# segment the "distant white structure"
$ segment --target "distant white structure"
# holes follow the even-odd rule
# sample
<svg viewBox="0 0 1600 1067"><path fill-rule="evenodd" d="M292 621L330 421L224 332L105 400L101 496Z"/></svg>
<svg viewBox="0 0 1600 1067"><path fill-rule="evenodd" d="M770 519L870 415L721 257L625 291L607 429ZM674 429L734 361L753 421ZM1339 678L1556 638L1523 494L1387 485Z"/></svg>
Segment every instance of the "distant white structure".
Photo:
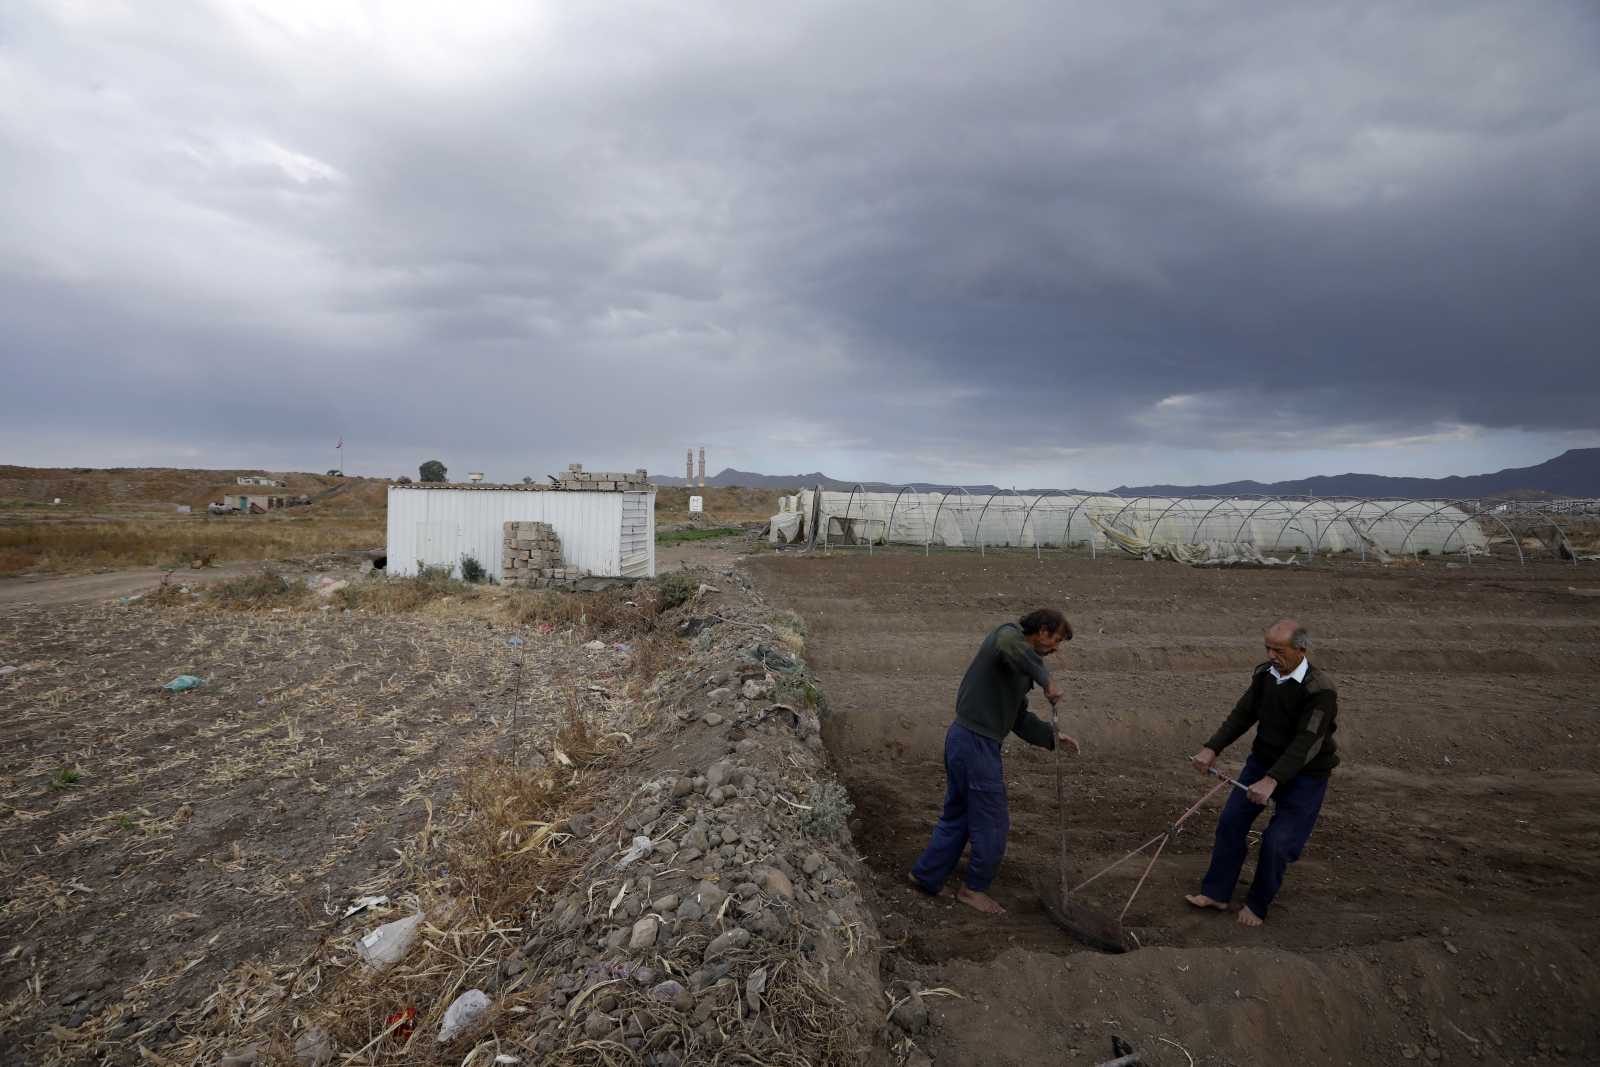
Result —
<svg viewBox="0 0 1600 1067"><path fill-rule="evenodd" d="M641 578L655 575L655 490L644 470L625 473L586 472L576 463L553 485L499 485L420 483L389 485L387 531L388 575L413 576L423 567L447 567L459 577L463 558L473 558L495 579L500 575L507 522L548 522L560 540L565 567L593 578Z"/></svg>
<svg viewBox="0 0 1600 1067"><path fill-rule="evenodd" d="M266 477L250 476L239 476L236 480L237 484L242 485L259 485L273 487L279 486L279 482L274 479Z"/></svg>

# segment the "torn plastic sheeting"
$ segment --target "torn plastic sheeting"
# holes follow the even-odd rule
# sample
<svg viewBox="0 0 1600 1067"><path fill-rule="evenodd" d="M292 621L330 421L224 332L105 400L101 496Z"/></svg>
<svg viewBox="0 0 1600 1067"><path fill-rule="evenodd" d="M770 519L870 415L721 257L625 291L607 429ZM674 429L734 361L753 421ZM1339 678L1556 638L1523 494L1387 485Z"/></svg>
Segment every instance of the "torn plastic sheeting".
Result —
<svg viewBox="0 0 1600 1067"><path fill-rule="evenodd" d="M625 869L633 863L648 856L653 852L654 846L650 838L646 836L641 835L633 838L632 846L628 851L615 865L615 869Z"/></svg>
<svg viewBox="0 0 1600 1067"><path fill-rule="evenodd" d="M415 938L424 915L420 913L380 926L358 940L356 947L370 969L381 971L403 958Z"/></svg>
<svg viewBox="0 0 1600 1067"><path fill-rule="evenodd" d="M387 905L390 899L385 895L377 896L368 896L359 898L344 912L342 917L347 918L367 908Z"/></svg>
<svg viewBox="0 0 1600 1067"><path fill-rule="evenodd" d="M207 684L202 679L187 675L181 675L161 687L172 692L180 692Z"/></svg>
<svg viewBox="0 0 1600 1067"><path fill-rule="evenodd" d="M491 1005L486 993L478 989L471 989L458 996L445 1011L437 1039L437 1043L444 1043L453 1039L470 1024L472 1020Z"/></svg>
<svg viewBox="0 0 1600 1067"><path fill-rule="evenodd" d="M607 647L604 641L597 640L585 643L582 647L589 650L598 651L604 651Z"/></svg>

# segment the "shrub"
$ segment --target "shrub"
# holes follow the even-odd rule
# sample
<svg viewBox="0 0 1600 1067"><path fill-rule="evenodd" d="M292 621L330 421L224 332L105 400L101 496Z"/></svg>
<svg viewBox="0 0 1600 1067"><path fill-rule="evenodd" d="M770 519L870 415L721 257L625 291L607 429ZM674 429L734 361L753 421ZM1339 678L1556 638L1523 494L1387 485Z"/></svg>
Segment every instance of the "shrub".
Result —
<svg viewBox="0 0 1600 1067"><path fill-rule="evenodd" d="M789 704L793 706L814 708L821 719L831 718L833 711L831 700L803 665L795 672L777 675L775 693L778 702Z"/></svg>
<svg viewBox="0 0 1600 1067"><path fill-rule="evenodd" d="M808 633L803 619L795 612L785 609L778 609L764 616L761 621L765 622L779 629L787 629L803 637Z"/></svg>
<svg viewBox="0 0 1600 1067"><path fill-rule="evenodd" d="M666 611L677 607L691 599L698 592L699 581L691 576L677 573L659 576L655 581L657 589L659 610Z"/></svg>
<svg viewBox="0 0 1600 1067"><path fill-rule="evenodd" d="M714 626L707 626L698 633L691 645L691 651L698 653L710 651L716 647L720 639L721 634L718 628Z"/></svg>
<svg viewBox="0 0 1600 1067"><path fill-rule="evenodd" d="M849 802L846 790L836 782L824 781L814 784L811 790L808 809L800 811L798 820L800 827L807 835L820 840L826 840L835 836L845 825L855 806Z"/></svg>
<svg viewBox="0 0 1600 1067"><path fill-rule="evenodd" d="M487 579L488 573L484 566L471 554L462 555L460 564L462 580L469 583L482 583Z"/></svg>

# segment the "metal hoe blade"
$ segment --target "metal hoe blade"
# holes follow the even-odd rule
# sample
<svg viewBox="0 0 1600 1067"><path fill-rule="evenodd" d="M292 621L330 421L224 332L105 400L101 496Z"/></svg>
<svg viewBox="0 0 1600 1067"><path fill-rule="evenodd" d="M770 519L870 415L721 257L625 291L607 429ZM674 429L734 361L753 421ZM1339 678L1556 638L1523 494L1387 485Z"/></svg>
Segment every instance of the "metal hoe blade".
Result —
<svg viewBox="0 0 1600 1067"><path fill-rule="evenodd" d="M1054 924L1089 946L1111 953L1123 953L1129 951L1121 922L1077 902L1041 876L1036 882L1042 906Z"/></svg>

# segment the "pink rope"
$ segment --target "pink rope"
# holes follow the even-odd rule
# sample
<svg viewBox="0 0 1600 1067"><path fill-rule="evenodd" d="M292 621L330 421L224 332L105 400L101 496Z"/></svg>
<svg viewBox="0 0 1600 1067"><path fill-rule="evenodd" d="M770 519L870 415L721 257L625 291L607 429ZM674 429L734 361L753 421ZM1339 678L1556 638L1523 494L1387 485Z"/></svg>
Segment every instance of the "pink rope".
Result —
<svg viewBox="0 0 1600 1067"><path fill-rule="evenodd" d="M1123 910L1119 917L1119 921L1125 916L1138 892L1142 887L1172 832L1197 811L1218 791L1231 783L1224 781L1214 787L1173 823L1170 828L1094 875L1073 889L1074 893L1096 880L1154 844L1160 843L1152 857Z"/></svg>

